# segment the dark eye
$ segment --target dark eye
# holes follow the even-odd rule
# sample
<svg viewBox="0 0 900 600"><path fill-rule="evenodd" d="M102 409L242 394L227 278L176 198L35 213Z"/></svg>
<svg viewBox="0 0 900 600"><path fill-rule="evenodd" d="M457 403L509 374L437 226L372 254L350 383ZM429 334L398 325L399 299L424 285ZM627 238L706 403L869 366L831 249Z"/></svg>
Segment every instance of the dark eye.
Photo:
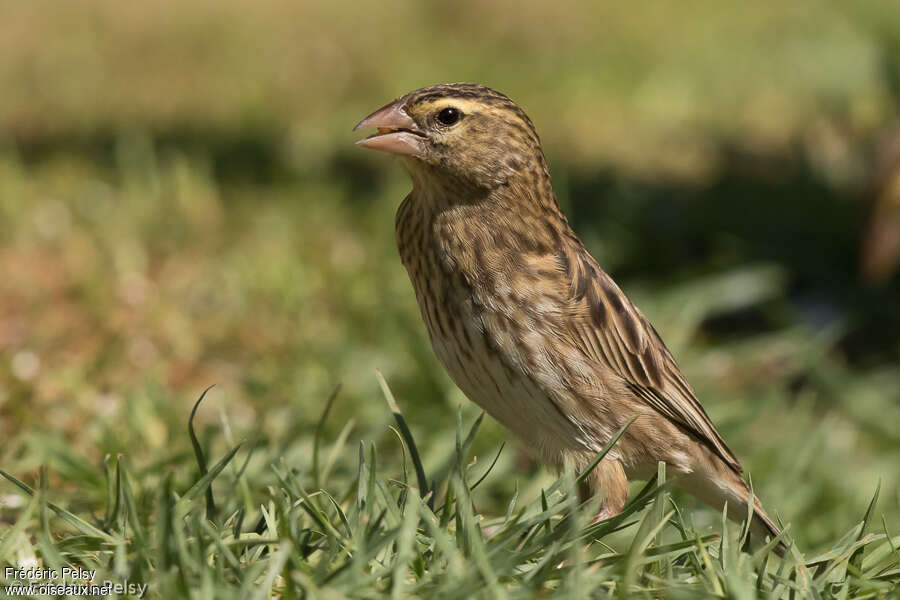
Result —
<svg viewBox="0 0 900 600"><path fill-rule="evenodd" d="M448 107L441 110L437 115L437 119L442 125L450 126L458 122L461 116L460 110L452 107Z"/></svg>

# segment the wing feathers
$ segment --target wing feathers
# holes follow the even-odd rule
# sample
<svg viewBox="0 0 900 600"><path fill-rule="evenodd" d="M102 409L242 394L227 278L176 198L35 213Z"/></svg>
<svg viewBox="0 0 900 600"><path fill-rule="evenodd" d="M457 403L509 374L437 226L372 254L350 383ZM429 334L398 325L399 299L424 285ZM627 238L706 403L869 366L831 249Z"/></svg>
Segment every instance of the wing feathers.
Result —
<svg viewBox="0 0 900 600"><path fill-rule="evenodd" d="M570 247L554 256L560 275L566 278L570 292L570 310L562 313L566 321L558 328L582 354L597 364L598 368L608 368L622 378L635 395L668 419L684 428L709 446L727 464L738 473L743 472L740 464L722 439L656 331L605 272L596 263L583 247L575 248Z"/></svg>

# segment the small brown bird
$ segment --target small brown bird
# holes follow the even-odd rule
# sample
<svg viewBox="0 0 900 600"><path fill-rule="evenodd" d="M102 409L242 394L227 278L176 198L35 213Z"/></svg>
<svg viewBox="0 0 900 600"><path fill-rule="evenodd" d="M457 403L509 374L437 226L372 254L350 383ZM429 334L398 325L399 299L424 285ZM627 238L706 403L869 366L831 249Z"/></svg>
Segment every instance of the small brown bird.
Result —
<svg viewBox="0 0 900 600"><path fill-rule="evenodd" d="M586 492L603 496L598 520L618 514L627 501L630 478L647 479L656 472L658 461L665 461L669 475L683 488L719 510L727 503L729 516L739 521L746 517L750 490L742 475L742 467L718 433L657 332L584 247L559 208L537 132L527 114L505 95L479 84L455 83L414 90L367 116L354 128L375 127L376 133L356 143L361 147L398 154L412 177L413 189L396 212L396 234L399 252L410 277L436 355L460 390L517 436L546 463L556 468L584 468L623 425L638 417L589 477ZM776 536L780 530L755 500L753 525L762 535Z"/></svg>

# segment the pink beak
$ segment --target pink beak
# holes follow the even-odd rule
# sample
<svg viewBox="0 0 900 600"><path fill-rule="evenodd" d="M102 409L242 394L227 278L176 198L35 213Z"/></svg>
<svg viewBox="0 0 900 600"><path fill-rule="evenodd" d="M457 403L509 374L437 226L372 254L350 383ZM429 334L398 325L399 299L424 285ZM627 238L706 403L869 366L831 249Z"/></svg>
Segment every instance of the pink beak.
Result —
<svg viewBox="0 0 900 600"><path fill-rule="evenodd" d="M354 127L354 131L368 127L374 127L379 130L376 134L355 142L359 147L402 155L416 156L421 154L424 148L425 135L406 111L405 98L401 98L373 112Z"/></svg>

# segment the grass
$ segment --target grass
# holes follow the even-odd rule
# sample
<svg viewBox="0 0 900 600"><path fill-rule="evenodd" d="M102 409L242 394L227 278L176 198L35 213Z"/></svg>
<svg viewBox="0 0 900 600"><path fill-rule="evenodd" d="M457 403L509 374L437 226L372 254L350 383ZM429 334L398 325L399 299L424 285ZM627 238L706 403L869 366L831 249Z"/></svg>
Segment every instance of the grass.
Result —
<svg viewBox="0 0 900 600"><path fill-rule="evenodd" d="M900 311L900 278L874 289L860 283L857 262L866 178L879 138L897 118L899 14L891 2L751 3L727 8L710 1L630 5L527 2L395 3L374 9L339 3L230 0L136 5L104 0L66 5L39 0L0 6L0 309L0 549L0 567L79 565L98 570L97 580L148 583L150 597L566 596L872 598L897 596L900 521ZM770 513L788 525L793 547L785 562L664 481L634 484L625 516L590 526L590 510L575 507L572 472L557 478L536 464L452 385L433 355L392 238L394 210L409 188L408 178L384 156L355 151L351 124L393 96L420 85L451 80L478 80L507 92L527 109L541 133L562 206L591 251L660 331ZM196 397L214 383L194 415Z"/></svg>
<svg viewBox="0 0 900 600"><path fill-rule="evenodd" d="M625 287L662 332L721 430L744 463L768 509L788 523L795 548L784 562L754 545L743 553L742 531L659 481L634 488L626 517L591 526L590 510L576 511L572 473L556 480L524 456L497 425L479 414L446 379L427 347L416 308L390 239L392 208L407 186L399 173L378 181L375 197L360 203L360 192L330 178L278 183L222 183L198 158L156 150L149 141L124 137L112 167L93 166L75 156L30 166L9 153L2 162L3 306L2 420L6 442L0 449L0 546L3 565L79 565L98 570L97 580L148 583L151 597L338 595L494 596L642 594L791 597L888 597L896 591L898 499L897 407L893 399L900 375L890 363L854 364L839 349L849 323L838 321L819 329L807 323L791 296L790 271L776 263L739 262L690 272L674 280L632 279ZM384 405L385 383L373 373L382 367L408 417L404 428ZM210 383L216 384L186 431L193 396ZM748 334L734 315L751 315L756 324ZM867 512L880 479L882 494Z"/></svg>
<svg viewBox="0 0 900 600"><path fill-rule="evenodd" d="M187 460L163 470L134 470L126 456L106 457L102 477L107 498L103 517L79 516L51 502L47 471L42 469L36 491L3 470L0 475L24 493L28 503L0 543L0 558L39 558L46 569L73 565L96 571L95 581L149 582L150 597L281 598L319 597L329 592L347 597L583 597L599 596L885 598L894 592L900 572L899 537L890 538L886 524L874 520L877 492L859 523L824 551L807 555L793 546L783 559L772 553L772 543L747 552L747 530L721 523L714 534L701 534L670 497L664 469L634 495L620 515L591 525L596 502L580 508L575 489L581 475L566 473L529 501L514 493L503 516L482 513L479 486L489 478L492 465L478 465L469 452L484 415L468 425L457 419L455 448L440 467L426 473L414 439L384 379L380 379L405 449L403 460L383 465L375 444L360 443L356 453L344 437L330 441L316 438L311 461L300 464L284 458L293 454L297 440L277 440L281 453L272 453L251 444L235 444L210 467L190 423L189 430L200 472L188 475ZM616 551L604 542L614 532L625 532L632 540L622 551ZM328 416L333 398L326 405L320 426ZM324 451L330 458L322 464L317 458ZM617 437L597 457L605 455Z"/></svg>
<svg viewBox="0 0 900 600"><path fill-rule="evenodd" d="M188 487L176 485L174 472L132 471L125 457L105 459L106 512L102 519L84 519L49 501L47 472L42 468L37 491L2 470L0 475L27 494L28 504L0 545L1 557L40 556L49 569L73 564L97 572L96 580L149 582L152 597L213 596L217 598L316 597L329 589L354 597L422 595L445 598L495 597L566 597L646 595L740 597L888 597L900 573L899 542L872 521L877 492L861 521L825 552L808 557L795 548L782 560L772 553L772 543L746 554L747 530L722 524L717 534L700 535L669 496L662 464L658 477L645 484L617 517L591 525L592 507L578 507L576 486L583 474L566 473L528 503L513 495L503 516L488 516L479 511L478 487L491 474L468 454L484 415L467 427L457 420L455 450L431 476L425 472L415 441L386 383L381 379L408 460L382 467L375 444L360 443L355 466L345 437L328 444L316 437L311 464L300 467L275 454L265 456L263 469L247 469L253 449L237 444L209 467L190 420L188 429L200 470ZM627 530L633 541L624 551L615 551L603 542L608 534ZM266 493L256 506L243 492ZM211 485L224 482L216 502ZM316 460L322 450L338 462ZM33 537L27 533L32 518L38 521ZM333 398L326 405L320 425L328 416ZM288 453L297 440L282 440ZM596 459L600 459L616 441L617 435Z"/></svg>

